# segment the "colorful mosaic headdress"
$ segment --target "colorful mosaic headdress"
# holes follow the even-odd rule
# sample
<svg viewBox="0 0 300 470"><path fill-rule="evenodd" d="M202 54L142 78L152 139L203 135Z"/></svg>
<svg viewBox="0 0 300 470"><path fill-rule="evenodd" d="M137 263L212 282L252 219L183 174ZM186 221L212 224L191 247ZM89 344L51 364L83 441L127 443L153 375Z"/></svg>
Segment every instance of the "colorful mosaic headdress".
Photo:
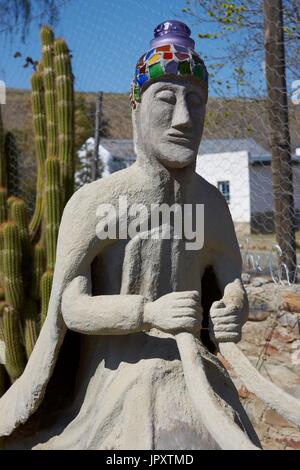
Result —
<svg viewBox="0 0 300 470"><path fill-rule="evenodd" d="M144 86L152 80L165 76L194 76L199 82L199 84L207 89L208 85L208 74L204 63L200 56L194 50L194 41L189 37L191 32L185 24L175 20L160 24L155 30L155 37L151 42L151 49L142 56L137 63L134 77L131 87L131 102L134 108L141 100L141 96Z"/></svg>

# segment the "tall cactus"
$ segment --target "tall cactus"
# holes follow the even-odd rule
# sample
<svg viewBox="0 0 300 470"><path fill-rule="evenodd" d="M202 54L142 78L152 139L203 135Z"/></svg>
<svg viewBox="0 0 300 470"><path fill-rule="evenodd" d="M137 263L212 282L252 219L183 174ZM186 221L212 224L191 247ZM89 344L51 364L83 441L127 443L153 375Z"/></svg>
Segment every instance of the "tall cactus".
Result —
<svg viewBox="0 0 300 470"><path fill-rule="evenodd" d="M53 157L57 155L57 118L56 97L55 78L53 60L54 62L54 33L50 27L44 26L41 30L42 54L43 72L45 95L45 105L47 128L47 157Z"/></svg>
<svg viewBox="0 0 300 470"><path fill-rule="evenodd" d="M22 311L24 300L24 282L22 272L22 245L20 232L16 223L12 222L7 222L2 225L3 242L2 263L5 298L6 302L14 308L18 312Z"/></svg>
<svg viewBox="0 0 300 470"><path fill-rule="evenodd" d="M42 324L46 318L55 264L57 238L63 208L73 191L74 169L74 105L73 78L68 47L63 39L55 40L53 32L48 26L41 28L42 58L37 71L31 76L33 125L35 140L35 150L37 165L36 202L33 215L29 223L25 201L8 192L7 155L5 151L4 141L5 137L3 128L0 107L0 339L6 343L6 362L5 367L11 382L15 381L22 373L36 341ZM6 373L0 363L0 397L3 392Z"/></svg>
<svg viewBox="0 0 300 470"><path fill-rule="evenodd" d="M66 203L74 191L74 107L73 84L73 77L71 67L71 62L68 47L64 39L59 39L55 40L54 47L55 54L54 61L56 80L58 120L58 135L59 139L58 154L61 164L61 175L62 187L65 189L64 194L64 202Z"/></svg>
<svg viewBox="0 0 300 470"><path fill-rule="evenodd" d="M40 72L34 72L31 78L32 96L32 105L33 121L35 140L35 149L37 165L37 173L36 196L35 208L34 213L30 222L29 229L31 239L35 239L41 226L43 210L43 192L44 174L45 170L44 169L46 157L46 120L44 107L44 93L43 74Z"/></svg>
<svg viewBox="0 0 300 470"><path fill-rule="evenodd" d="M5 149L5 136L3 126L1 104L0 107L0 188L6 188L7 186L6 166Z"/></svg>
<svg viewBox="0 0 300 470"><path fill-rule="evenodd" d="M26 365L26 358L23 346L22 329L19 315L14 308L10 306L7 306L4 308L2 320L3 326L3 336L6 347L6 361L5 366L10 378L11 382L14 382L22 373Z"/></svg>

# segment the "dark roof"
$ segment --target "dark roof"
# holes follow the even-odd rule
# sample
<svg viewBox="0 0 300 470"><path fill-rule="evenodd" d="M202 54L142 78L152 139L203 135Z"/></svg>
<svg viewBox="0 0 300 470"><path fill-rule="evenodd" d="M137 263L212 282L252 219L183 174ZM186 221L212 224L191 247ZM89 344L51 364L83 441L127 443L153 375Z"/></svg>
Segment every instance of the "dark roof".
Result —
<svg viewBox="0 0 300 470"><path fill-rule="evenodd" d="M219 153L234 152L247 151L250 156L250 163L252 164L260 162L270 162L271 156L267 149L256 142L252 137L248 139L206 139L202 140L198 153L200 155ZM100 143L111 155L115 161L134 162L136 159L136 155L134 149L134 144L132 139L112 139L102 138ZM300 156L293 156L293 160L298 161L300 160Z"/></svg>
<svg viewBox="0 0 300 470"><path fill-rule="evenodd" d="M201 143L198 154L200 155L217 153L234 152L245 151L250 152L251 156L256 157L264 155L268 155L269 152L252 138L247 139L204 139Z"/></svg>

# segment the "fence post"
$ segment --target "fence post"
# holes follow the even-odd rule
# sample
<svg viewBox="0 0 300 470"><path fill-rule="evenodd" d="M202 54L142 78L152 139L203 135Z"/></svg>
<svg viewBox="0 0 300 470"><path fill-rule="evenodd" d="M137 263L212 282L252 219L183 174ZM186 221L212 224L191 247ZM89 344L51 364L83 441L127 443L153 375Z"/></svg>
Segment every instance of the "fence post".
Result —
<svg viewBox="0 0 300 470"><path fill-rule="evenodd" d="M296 267L295 219L293 184L293 172L291 158L291 152L286 74L285 49L283 23L283 7L282 0L263 0L264 22L264 38L266 69L267 95L267 107L269 126L269 139L272 157L271 165L274 202L274 212L276 239L282 251L282 257L281 262L286 264L289 272L293 279Z"/></svg>

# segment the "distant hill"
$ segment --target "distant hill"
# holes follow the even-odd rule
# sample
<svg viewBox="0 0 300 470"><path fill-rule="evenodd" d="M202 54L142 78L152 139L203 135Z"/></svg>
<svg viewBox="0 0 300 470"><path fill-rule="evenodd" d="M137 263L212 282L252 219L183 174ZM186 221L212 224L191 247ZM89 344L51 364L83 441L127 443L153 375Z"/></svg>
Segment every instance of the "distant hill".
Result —
<svg viewBox="0 0 300 470"><path fill-rule="evenodd" d="M227 138L246 138L251 137L268 149L267 128L267 118L265 108L265 102L261 100L255 100L232 99L228 100L212 98L208 103L206 123L204 134L205 139ZM31 153L33 145L32 119L30 97L30 91L15 89L7 89L7 104L2 106L4 126L15 133L19 143L24 146L24 152ZM103 97L103 114L107 124L107 130L106 137L116 139L132 139L131 112L129 99L126 94L105 93ZM290 105L290 123L292 143L293 148L300 147L300 106ZM95 93L76 93L81 96L89 109L94 105Z"/></svg>

